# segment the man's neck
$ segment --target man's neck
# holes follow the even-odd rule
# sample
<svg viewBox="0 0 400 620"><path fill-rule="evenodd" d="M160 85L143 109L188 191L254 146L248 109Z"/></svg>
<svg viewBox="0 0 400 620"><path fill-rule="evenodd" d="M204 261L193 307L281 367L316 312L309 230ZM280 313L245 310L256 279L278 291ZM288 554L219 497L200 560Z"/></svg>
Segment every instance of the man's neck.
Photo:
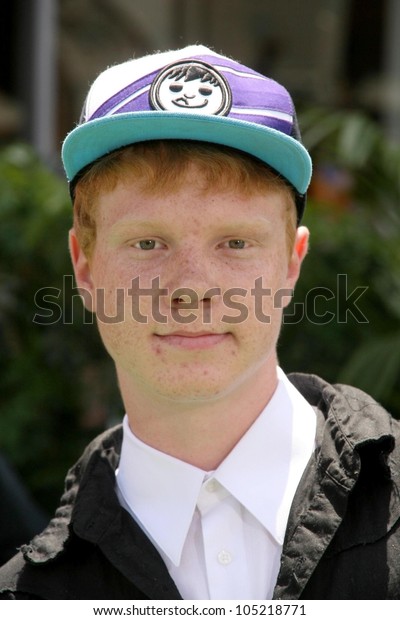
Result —
<svg viewBox="0 0 400 620"><path fill-rule="evenodd" d="M258 372L231 391L218 398L199 401L172 401L153 394L149 395L133 386L128 377L119 375L120 386L131 430L143 442L174 457L207 471L215 470L250 427L272 397L277 385L276 361L272 369L260 368Z"/></svg>

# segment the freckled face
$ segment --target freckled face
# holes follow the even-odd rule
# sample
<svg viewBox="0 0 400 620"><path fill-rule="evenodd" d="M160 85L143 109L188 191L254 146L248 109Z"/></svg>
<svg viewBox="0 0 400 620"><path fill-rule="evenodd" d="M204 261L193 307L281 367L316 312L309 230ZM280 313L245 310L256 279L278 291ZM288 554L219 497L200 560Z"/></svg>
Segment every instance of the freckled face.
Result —
<svg viewBox="0 0 400 620"><path fill-rule="evenodd" d="M212 400L233 392L245 384L255 390L265 379L265 373L274 371L276 363L275 348L280 329L282 309L280 290L293 288L301 260L295 252L288 260L284 199L277 191L262 195L244 196L226 192L206 191L199 183L197 170L191 169L180 189L163 196L144 193L134 178L99 198L96 243L91 262L86 267L89 274L85 283L81 277L85 260L81 253L75 264L78 285L91 290L103 342L115 362L118 375L134 389L149 397L156 395L165 399L193 402Z"/></svg>

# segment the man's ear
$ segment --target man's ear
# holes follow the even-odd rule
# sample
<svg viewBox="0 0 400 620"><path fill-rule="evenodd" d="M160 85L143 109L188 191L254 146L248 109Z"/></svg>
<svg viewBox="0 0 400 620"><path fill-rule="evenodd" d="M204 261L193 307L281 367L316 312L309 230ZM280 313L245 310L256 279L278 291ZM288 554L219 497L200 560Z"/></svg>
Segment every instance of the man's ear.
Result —
<svg viewBox="0 0 400 620"><path fill-rule="evenodd" d="M296 283L300 274L301 266L304 259L308 251L309 236L309 232L308 228L304 226L301 226L297 228L292 254L289 261L287 278L290 288L294 289Z"/></svg>
<svg viewBox="0 0 400 620"><path fill-rule="evenodd" d="M69 247L71 259L73 266L76 282L80 292L84 304L87 310L94 312L95 301L94 303L95 294L91 271L90 264L79 243L74 229L72 228L69 233Z"/></svg>

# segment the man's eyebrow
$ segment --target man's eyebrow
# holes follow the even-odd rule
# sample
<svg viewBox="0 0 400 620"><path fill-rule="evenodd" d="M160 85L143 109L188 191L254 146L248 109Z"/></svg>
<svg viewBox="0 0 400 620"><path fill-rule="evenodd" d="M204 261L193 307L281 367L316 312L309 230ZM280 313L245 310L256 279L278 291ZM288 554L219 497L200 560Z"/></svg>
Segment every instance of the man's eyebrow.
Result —
<svg viewBox="0 0 400 620"><path fill-rule="evenodd" d="M274 225L272 221L266 216L235 219L234 217L223 221L216 221L212 220L206 225L210 231L227 236L232 235L236 236L240 234L252 234L271 230ZM110 225L109 230L110 235L117 236L122 234L129 230L133 230L137 234L146 233L144 234L165 232L169 230L176 231L172 215L161 222L160 220L143 219L130 215L117 221Z"/></svg>
<svg viewBox="0 0 400 620"><path fill-rule="evenodd" d="M256 217L258 218L235 219L227 221L220 223L219 227L222 229L230 230L239 230L239 229L244 231L257 230L260 228L270 228L274 223L267 217Z"/></svg>
<svg viewBox="0 0 400 620"><path fill-rule="evenodd" d="M158 222L131 217L127 217L117 221L110 225L108 232L110 240L116 240L120 239L125 235L141 235L160 234L161 228L165 231L166 230L165 225L162 225Z"/></svg>
<svg viewBox="0 0 400 620"><path fill-rule="evenodd" d="M151 229L160 228L160 226L165 226L165 223L161 224L160 222L153 220L144 220L140 218L135 218L134 216L130 216L118 220L110 225L110 230L115 231L124 230L129 227L141 228L146 229Z"/></svg>

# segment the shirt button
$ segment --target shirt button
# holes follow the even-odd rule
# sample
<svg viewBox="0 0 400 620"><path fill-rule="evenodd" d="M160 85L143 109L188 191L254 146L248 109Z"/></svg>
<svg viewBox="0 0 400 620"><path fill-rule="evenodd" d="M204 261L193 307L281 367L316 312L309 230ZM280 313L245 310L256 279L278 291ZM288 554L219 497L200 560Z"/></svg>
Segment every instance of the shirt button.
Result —
<svg viewBox="0 0 400 620"><path fill-rule="evenodd" d="M208 492L212 493L216 491L218 487L218 483L215 479L211 479L207 481L205 487Z"/></svg>
<svg viewBox="0 0 400 620"><path fill-rule="evenodd" d="M223 550L219 552L217 556L219 563L223 565L227 565L231 563L232 559L231 553L225 550Z"/></svg>

